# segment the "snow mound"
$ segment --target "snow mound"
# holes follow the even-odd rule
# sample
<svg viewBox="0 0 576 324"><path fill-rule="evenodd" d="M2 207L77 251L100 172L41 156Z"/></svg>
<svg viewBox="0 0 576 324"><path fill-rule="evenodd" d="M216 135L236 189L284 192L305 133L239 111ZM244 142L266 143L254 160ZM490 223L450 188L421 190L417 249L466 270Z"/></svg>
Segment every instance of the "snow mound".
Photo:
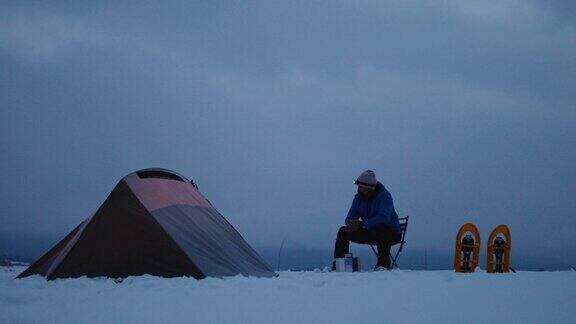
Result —
<svg viewBox="0 0 576 324"><path fill-rule="evenodd" d="M38 276L21 279L13 279L24 267L0 268L0 323L28 323L39 322L72 323L313 323L568 323L576 319L576 271L552 272L523 272L503 274L489 274L482 272L463 274L450 271L407 271L348 273L329 273L320 271L302 272L280 272L279 278L248 278L240 276L222 279L210 278L198 281L190 278L165 279L151 276L131 277L119 282L106 278L61 279L48 282Z"/></svg>

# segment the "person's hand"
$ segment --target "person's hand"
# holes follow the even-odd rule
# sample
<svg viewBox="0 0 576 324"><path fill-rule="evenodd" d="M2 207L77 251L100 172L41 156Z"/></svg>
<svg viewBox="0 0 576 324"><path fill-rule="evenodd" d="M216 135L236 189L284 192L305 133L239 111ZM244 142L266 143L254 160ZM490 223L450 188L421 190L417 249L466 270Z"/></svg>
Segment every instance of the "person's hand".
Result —
<svg viewBox="0 0 576 324"><path fill-rule="evenodd" d="M359 229L360 227L360 221L356 219L355 219L347 222L345 230L347 231L345 232L353 232Z"/></svg>

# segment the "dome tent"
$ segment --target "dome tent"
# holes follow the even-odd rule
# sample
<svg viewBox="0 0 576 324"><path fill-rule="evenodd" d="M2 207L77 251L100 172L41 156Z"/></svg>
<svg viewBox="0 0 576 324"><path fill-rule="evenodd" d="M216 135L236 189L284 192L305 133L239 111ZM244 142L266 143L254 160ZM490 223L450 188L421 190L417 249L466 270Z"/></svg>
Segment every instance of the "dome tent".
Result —
<svg viewBox="0 0 576 324"><path fill-rule="evenodd" d="M232 276L237 275L268 277L276 275L273 271L230 224L198 190L195 184L175 172L164 169L145 169L130 174L122 178L97 211L78 226L44 255L18 276L20 278L36 274L44 275L47 280L85 276L90 277L105 276L115 278L147 274L166 277L190 276L195 278Z"/></svg>

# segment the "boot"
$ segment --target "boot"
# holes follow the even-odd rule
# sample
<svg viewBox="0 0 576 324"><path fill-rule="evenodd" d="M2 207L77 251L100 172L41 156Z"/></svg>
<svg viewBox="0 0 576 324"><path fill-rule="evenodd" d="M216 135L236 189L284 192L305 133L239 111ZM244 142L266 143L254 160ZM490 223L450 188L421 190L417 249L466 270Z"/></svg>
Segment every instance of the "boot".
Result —
<svg viewBox="0 0 576 324"><path fill-rule="evenodd" d="M391 264L389 256L380 256L378 259L376 266L376 268L384 268L388 270L392 270L390 268L390 264Z"/></svg>

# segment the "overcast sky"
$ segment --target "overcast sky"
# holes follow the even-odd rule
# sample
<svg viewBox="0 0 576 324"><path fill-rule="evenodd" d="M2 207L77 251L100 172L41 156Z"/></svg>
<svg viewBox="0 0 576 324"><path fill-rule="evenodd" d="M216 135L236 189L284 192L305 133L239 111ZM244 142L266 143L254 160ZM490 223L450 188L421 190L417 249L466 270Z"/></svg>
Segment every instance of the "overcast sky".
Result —
<svg viewBox="0 0 576 324"><path fill-rule="evenodd" d="M417 1L265 1L151 2L1 1L0 11L0 232L62 237L100 205L121 177L135 170L162 166L194 179L219 211L255 246L278 246L283 238L295 245L331 247L356 190L352 182L364 169L372 169L392 193L398 213L411 216L409 248L452 252L455 234L461 224L474 221L486 239L492 228L504 222L512 229L514 251L552 254L576 262L574 238L576 225L576 1L489 0L477 1Z"/></svg>

